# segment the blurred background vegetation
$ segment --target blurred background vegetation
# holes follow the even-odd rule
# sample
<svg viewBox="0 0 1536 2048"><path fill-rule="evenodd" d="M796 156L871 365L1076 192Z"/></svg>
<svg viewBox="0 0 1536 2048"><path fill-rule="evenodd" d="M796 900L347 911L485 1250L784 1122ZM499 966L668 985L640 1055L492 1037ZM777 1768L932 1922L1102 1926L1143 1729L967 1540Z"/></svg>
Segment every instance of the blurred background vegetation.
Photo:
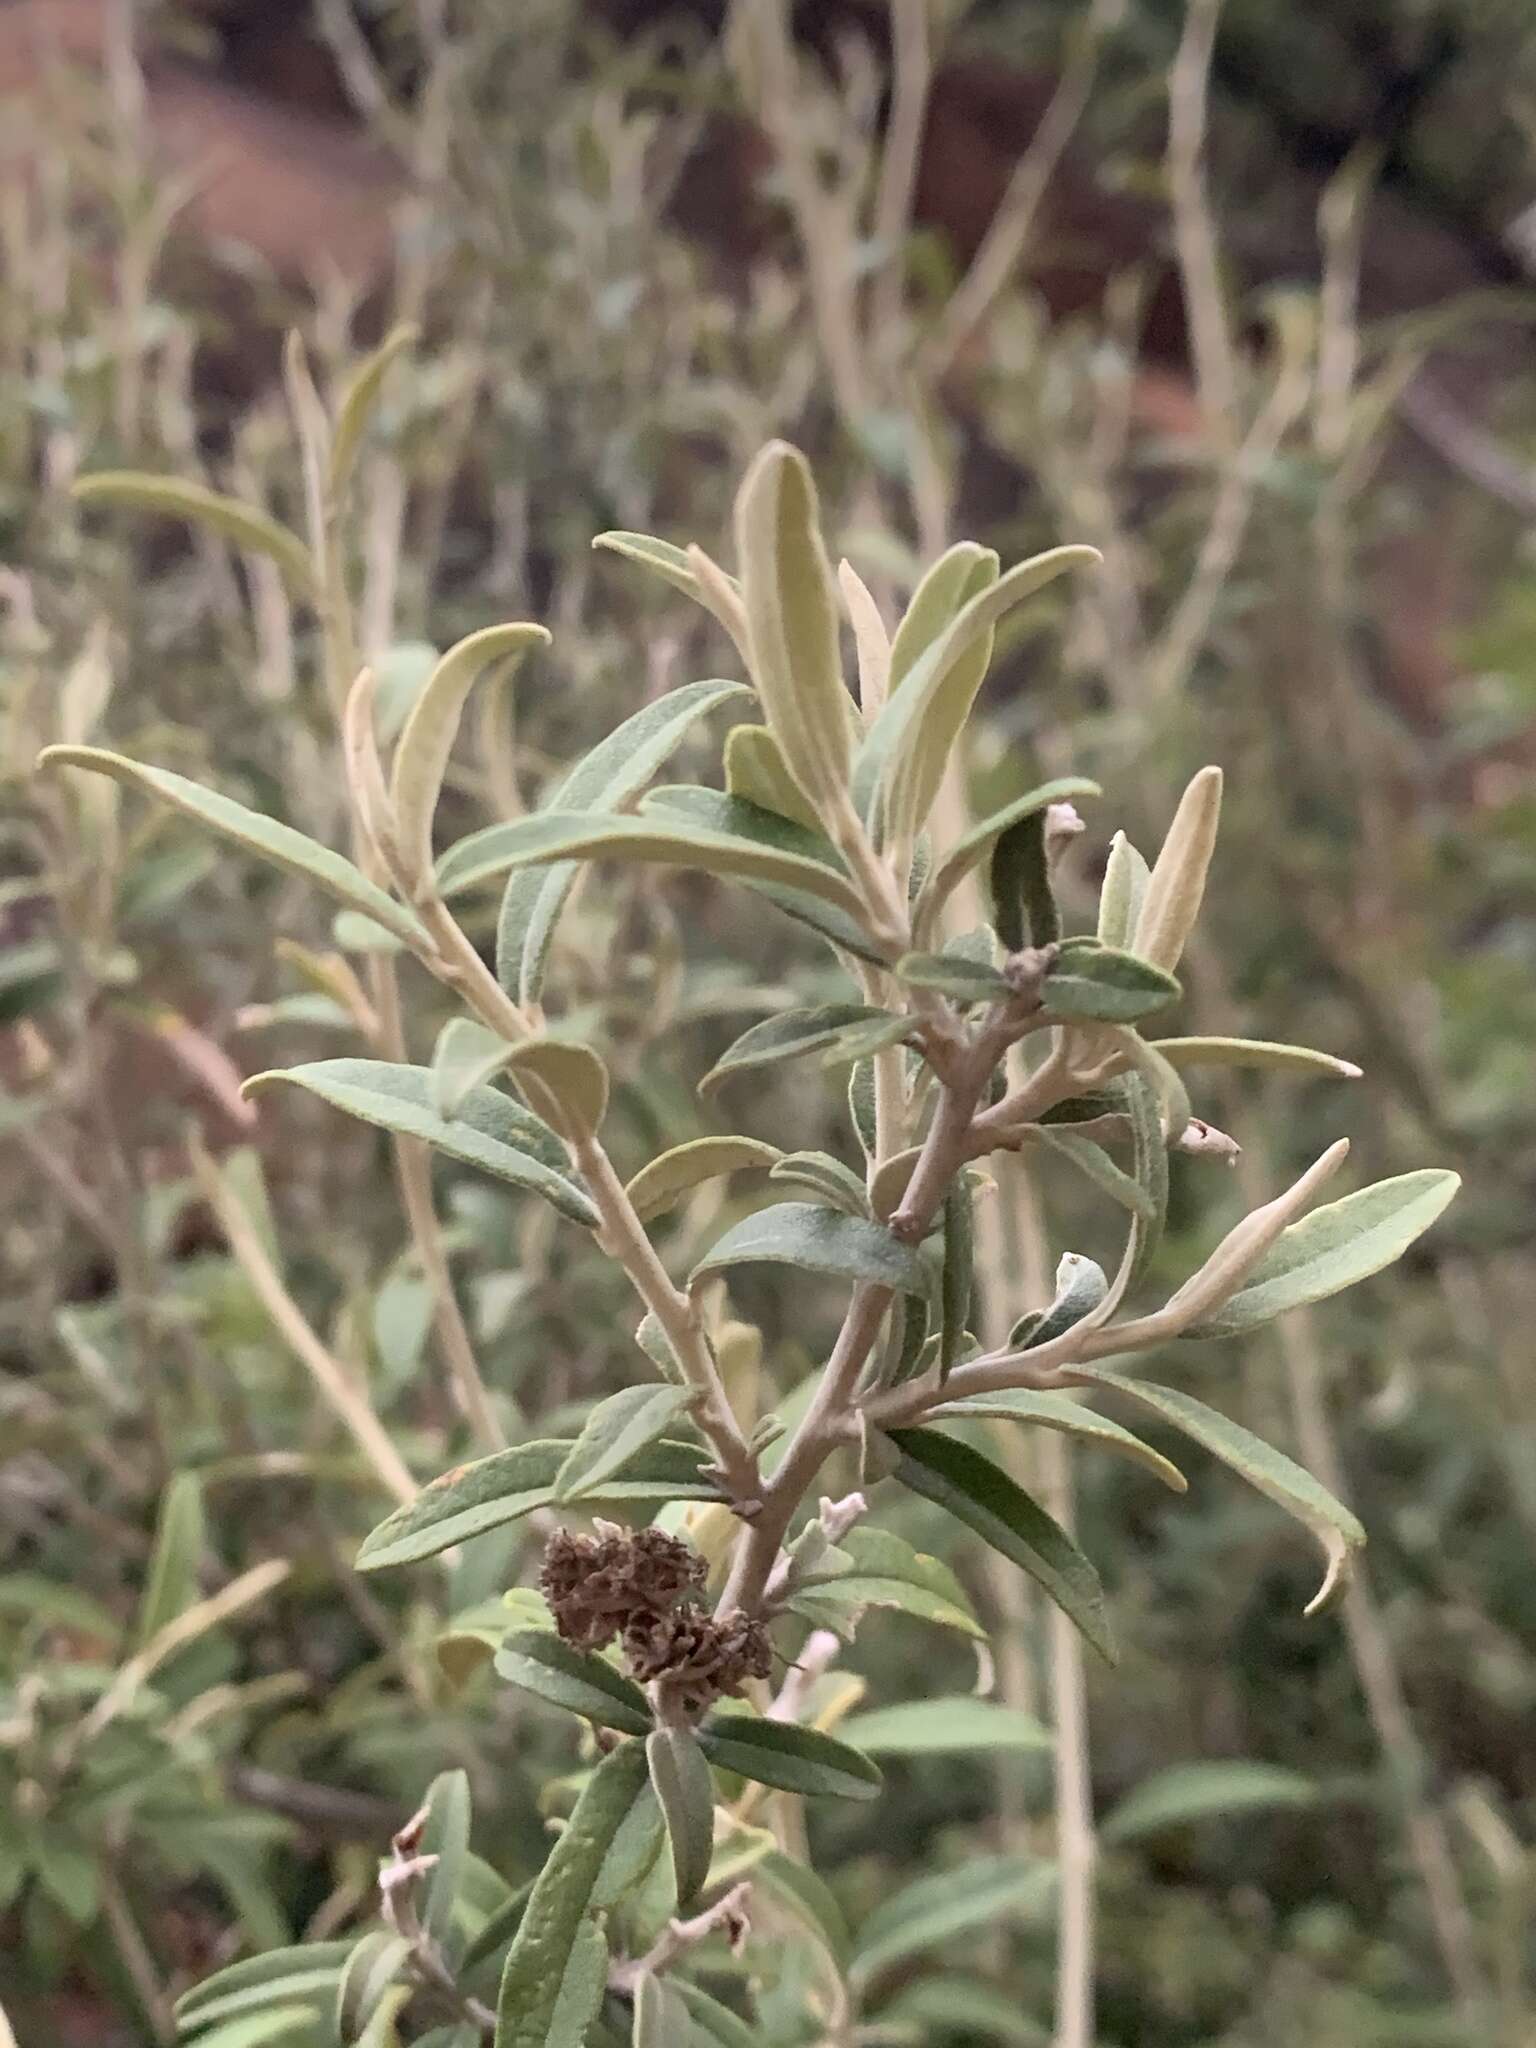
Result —
<svg viewBox="0 0 1536 2048"><path fill-rule="evenodd" d="M368 1910L378 1849L438 1768L469 1768L482 1850L511 1878L535 1866L543 1780L571 1766L558 1734L435 1658L442 1623L529 1569L508 1545L470 1545L452 1577L358 1579L349 1556L388 1501L325 1399L302 1333L369 1399L419 1476L475 1449L453 1403L433 1291L374 1136L300 1103L241 1101L245 1074L355 1044L356 931L115 790L33 778L42 743L95 738L208 779L328 838L343 815L314 627L266 558L172 524L80 511L69 485L110 467L175 470L296 515L300 485L280 382L281 335L297 326L329 382L397 318L421 323L364 455L353 565L365 647L397 721L437 647L494 619L543 618L557 642L487 713L453 771L458 825L529 802L554 766L659 687L720 669L719 636L588 545L606 527L720 545L742 462L773 432L814 453L832 536L892 610L940 545L973 536L1014 557L1068 538L1103 548L1105 574L1038 610L995 668L969 795L978 801L1071 768L1103 782L1066 896L1082 921L1114 826L1154 844L1190 770L1221 762L1229 800L1186 1023L1324 1046L1363 1065L1361 1083L1241 1084L1209 1108L1243 1142L1242 1192L1271 1191L1343 1128L1364 1179L1434 1162L1465 1172L1464 1198L1404 1266L1274 1336L1182 1354L1171 1370L1300 1455L1353 1502L1372 1534L1363 1577L1340 1614L1302 1622L1314 1561L1288 1524L1202 1466L1177 1504L1129 1466L1084 1468L1075 1512L1111 1587L1124 1662L1089 1676L1087 1816L1068 1816L1069 1893L1097 1857L1096 2029L1062 2048L1376 2048L1535 2041L1536 1271L1528 1247L1536 1178L1536 813L1530 785L1535 678L1536 29L1522 0L979 0L665 6L660 0L6 0L0 11L0 1641L0 1997L21 2048L166 2040L175 1992L242 1948L343 1931ZM921 1876L1002 1853L1017 1876L944 1932L911 1915L871 1974L869 2040L1048 2042L1059 1970L1052 1887L1028 1881L1057 1852L1059 1790L1044 1752L901 1763L884 1806L811 1819L820 1866L855 1920ZM614 1049L614 1147L634 1156L712 1128L691 1084L730 1034L820 972L792 926L755 927L710 886L589 887L560 944L558 985ZM551 1220L452 1170L435 1185L453 1287L510 1431L630 1377L633 1314ZM994 1626L999 1691L1047 1718L1064 1709L1034 1608L911 1507L910 1534L945 1550ZM1040 1297L1046 1250L1105 1254L1054 1190L1041 1217L1017 1189L990 1247L993 1312ZM973 1683L967 1657L893 1619L852 1653L874 1704ZM839 1101L798 1078L749 1104L750 1129L847 1153ZM1164 1267L1178 1277L1236 1207L1218 1169L1182 1162ZM762 1329L763 1406L804 1378L815 1330L745 1285L736 1311ZM209 1209L207 1154L218 1159L279 1298ZM702 1197L678 1222L683 1244L729 1220L727 1197ZM421 1058L441 1017L413 983L409 1033Z"/></svg>

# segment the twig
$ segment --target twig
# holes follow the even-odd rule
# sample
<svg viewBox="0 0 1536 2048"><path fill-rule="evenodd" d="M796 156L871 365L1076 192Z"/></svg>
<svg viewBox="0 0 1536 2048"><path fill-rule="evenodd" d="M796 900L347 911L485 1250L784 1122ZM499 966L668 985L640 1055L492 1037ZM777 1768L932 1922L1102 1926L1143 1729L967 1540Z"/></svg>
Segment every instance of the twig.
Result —
<svg viewBox="0 0 1536 2048"><path fill-rule="evenodd" d="M1188 0L1183 33L1169 77L1169 127L1166 167L1172 211L1175 248L1183 283L1198 388L1210 432L1231 444L1237 437L1237 380L1234 350L1220 282L1218 246L1205 186L1203 165L1210 67L1222 0Z"/></svg>
<svg viewBox="0 0 1536 2048"><path fill-rule="evenodd" d="M873 212L873 237L882 259L869 291L868 330L874 340L889 339L900 333L906 253L932 74L929 28L929 0L891 0L892 60L892 95Z"/></svg>
<svg viewBox="0 0 1536 2048"><path fill-rule="evenodd" d="M1082 1640L1074 1624L1054 1602L1047 1605L1054 1753L1056 1853L1060 1874L1057 1943L1055 2048L1093 2048L1095 2001L1096 1842L1093 1819L1088 1718ZM1071 1445L1055 1431L1042 1431L1038 1448L1047 1509L1070 1534L1075 1520Z"/></svg>

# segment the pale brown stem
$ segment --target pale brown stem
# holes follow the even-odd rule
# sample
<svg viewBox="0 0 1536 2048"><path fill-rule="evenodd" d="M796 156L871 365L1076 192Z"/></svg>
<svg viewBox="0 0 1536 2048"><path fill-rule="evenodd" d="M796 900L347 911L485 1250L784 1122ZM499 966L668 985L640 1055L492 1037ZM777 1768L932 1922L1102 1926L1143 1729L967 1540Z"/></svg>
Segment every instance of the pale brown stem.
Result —
<svg viewBox="0 0 1536 2048"><path fill-rule="evenodd" d="M1095 2000L1096 1839L1093 1818L1088 1716L1082 1640L1072 1621L1052 1602L1047 1609L1054 1752L1056 1851L1060 1875L1057 1938L1055 2048L1093 2048ZM1066 1438L1050 1430L1040 1432L1039 1455L1047 1510L1071 1533L1075 1519L1071 1445Z"/></svg>
<svg viewBox="0 0 1536 2048"><path fill-rule="evenodd" d="M1218 244L1205 186L1204 157L1210 67L1222 0L1188 0L1182 37L1168 80L1169 120L1166 171L1172 208L1175 249L1183 284L1199 393L1211 435L1231 445L1237 438L1237 380L1234 350L1221 286Z"/></svg>

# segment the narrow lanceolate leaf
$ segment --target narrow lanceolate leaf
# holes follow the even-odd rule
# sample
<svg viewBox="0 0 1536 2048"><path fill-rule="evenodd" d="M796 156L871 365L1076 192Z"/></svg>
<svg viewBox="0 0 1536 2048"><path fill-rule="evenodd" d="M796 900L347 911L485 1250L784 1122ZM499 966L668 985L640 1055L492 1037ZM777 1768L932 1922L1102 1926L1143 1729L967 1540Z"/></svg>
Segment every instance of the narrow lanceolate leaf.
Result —
<svg viewBox="0 0 1536 2048"><path fill-rule="evenodd" d="M1100 1829L1101 1839L1118 1843L1207 1820L1240 1817L1257 1812L1310 1807L1318 1802L1319 1790L1315 1782L1298 1772L1270 1764L1241 1760L1217 1760L1170 1766L1141 1783L1107 1815Z"/></svg>
<svg viewBox="0 0 1536 2048"><path fill-rule="evenodd" d="M843 560L838 564L837 581L855 640L859 683L858 702L866 726L871 723L888 697L892 664L892 645L876 600L850 562Z"/></svg>
<svg viewBox="0 0 1536 2048"><path fill-rule="evenodd" d="M791 818L740 798L708 789L679 787L654 790L641 807L647 815L663 813L685 819L690 825L749 841L769 853L788 852L821 864L846 881L846 870L837 852L821 834L806 829ZM838 948L876 964L886 964L887 955L866 929L862 907L856 916L847 909L841 896L834 901L824 892L778 881L766 867L736 877L776 908L814 930Z"/></svg>
<svg viewBox="0 0 1536 2048"><path fill-rule="evenodd" d="M973 569L968 600L912 665L892 691L889 702L865 740L855 767L855 797L864 813L875 817L885 837L901 840L914 835L931 806L955 740L963 728L984 672L987 638L1008 610L1068 569L1090 565L1101 558L1093 548L1064 547L1027 561L982 588L984 568ZM983 659L972 660L980 642Z"/></svg>
<svg viewBox="0 0 1536 2048"><path fill-rule="evenodd" d="M782 1011L752 1026L734 1041L697 1086L703 1095L732 1075L823 1052L835 1046L841 1034L853 1026L891 1021L891 1012L867 1005L849 1002Z"/></svg>
<svg viewBox="0 0 1536 2048"><path fill-rule="evenodd" d="M920 935L930 930L941 908L966 875L987 856L998 838L1030 816L1047 811L1051 805L1081 797L1095 797L1101 794L1099 785L1083 777L1061 777L1046 783L1013 800L972 827L946 854L924 884L914 908L914 928Z"/></svg>
<svg viewBox="0 0 1536 2048"><path fill-rule="evenodd" d="M691 552L654 537L615 529L597 536L591 545L614 552L647 568L712 613L728 631L745 658L747 651L747 633L745 612L736 580L717 568L715 576L702 581L693 563Z"/></svg>
<svg viewBox="0 0 1536 2048"><path fill-rule="evenodd" d="M1354 1554L1367 1540L1359 1520L1308 1472L1238 1424L1184 1392L1152 1384L1102 1366L1074 1368L1081 1376L1136 1400L1200 1444L1308 1528L1322 1546L1328 1563L1324 1583L1306 1609L1308 1615L1321 1610L1346 1583Z"/></svg>
<svg viewBox="0 0 1536 2048"><path fill-rule="evenodd" d="M1035 1579L1107 1662L1116 1660L1097 1572L1068 1534L1003 1471L968 1445L930 1429L908 1429L889 1433L902 1455L896 1476L909 1488L942 1506Z"/></svg>
<svg viewBox="0 0 1536 2048"><path fill-rule="evenodd" d="M1146 960L1087 939L1072 939L1063 943L1057 960L1045 977L1042 994L1046 1010L1065 1019L1121 1023L1132 1023L1177 1001L1182 993L1178 980Z"/></svg>
<svg viewBox="0 0 1536 2048"><path fill-rule="evenodd" d="M983 1641L986 1633L976 1618L964 1589L949 1567L888 1531L861 1524L848 1531L835 1547L841 1559L812 1574L789 1604L797 1611L848 1638L859 1615L870 1606L892 1609Z"/></svg>
<svg viewBox="0 0 1536 2048"><path fill-rule="evenodd" d="M1213 766L1200 770L1185 790L1147 884L1132 943L1134 954L1170 972L1176 968L1199 913L1219 822L1223 777L1220 769Z"/></svg>
<svg viewBox="0 0 1536 2048"><path fill-rule="evenodd" d="M609 1752L593 1772L535 1884L505 1967L498 1997L496 2048L580 2048L603 1997L607 1965L606 1943L588 1916L594 1887L613 1839L647 1782L644 1746L630 1741Z"/></svg>
<svg viewBox="0 0 1536 2048"><path fill-rule="evenodd" d="M865 1802L878 1796L884 1781L878 1767L859 1751L816 1730L739 1712L717 1713L700 1728L698 1738L706 1756L718 1767L775 1788L811 1797L830 1796Z"/></svg>
<svg viewBox="0 0 1536 2048"><path fill-rule="evenodd" d="M635 1986L631 2048L686 2048L693 2030L688 2010L674 1985L648 1970L642 1973Z"/></svg>
<svg viewBox="0 0 1536 2048"><path fill-rule="evenodd" d="M667 1212L700 1184L738 1171L771 1169L784 1157L778 1148L746 1136L724 1136L699 1138L676 1146L649 1162L627 1184L626 1193L639 1218L644 1222Z"/></svg>
<svg viewBox="0 0 1536 2048"><path fill-rule="evenodd" d="M460 641L440 658L412 706L395 748L390 791L400 851L410 875L425 878L432 870L432 822L465 702L478 679L491 667L509 659L520 659L530 648L550 643L548 629L529 622L486 627Z"/></svg>
<svg viewBox="0 0 1536 2048"><path fill-rule="evenodd" d="M1049 1129L1038 1126L1032 1134L1032 1141L1070 1163L1119 1206L1150 1222L1153 1217L1152 1199L1148 1191L1121 1169L1095 1141L1067 1128Z"/></svg>
<svg viewBox="0 0 1536 2048"><path fill-rule="evenodd" d="M713 1855L714 1787L709 1764L692 1729L684 1724L658 1726L646 1739L646 1752L651 1781L664 1817L671 1849L679 1911L691 1903L706 1883Z"/></svg>
<svg viewBox="0 0 1536 2048"><path fill-rule="evenodd" d="M823 1201L853 1216L868 1216L869 1206L863 1178L831 1155L816 1151L801 1151L781 1156L770 1170L770 1180L782 1182L797 1182L811 1188Z"/></svg>
<svg viewBox="0 0 1536 2048"><path fill-rule="evenodd" d="M744 725L733 727L726 737L723 759L727 792L811 830L821 830L817 814L795 782L776 739L766 726Z"/></svg>
<svg viewBox="0 0 1536 2048"><path fill-rule="evenodd" d="M982 1752L1012 1752L1047 1749L1053 1744L1050 1733L1031 1713L974 1695L917 1700L853 1715L841 1724L841 1734L873 1756L914 1756Z"/></svg>
<svg viewBox="0 0 1536 2048"><path fill-rule="evenodd" d="M1151 872L1144 859L1122 830L1113 837L1100 893L1097 936L1103 945L1121 948L1129 947L1136 929Z"/></svg>
<svg viewBox="0 0 1536 2048"><path fill-rule="evenodd" d="M461 1769L443 1773L433 1781L426 1798L428 1816L421 1843L421 1854L438 1859L427 1879L421 1906L421 1920L426 1933L446 1952L451 1954L455 1907L465 1873L471 1817L471 1799L467 1773Z"/></svg>
<svg viewBox="0 0 1536 2048"><path fill-rule="evenodd" d="M439 1117L451 1121L469 1092L491 1080L505 1065L513 1046L477 1021L463 1017L451 1019L439 1034L432 1057L431 1107Z"/></svg>
<svg viewBox="0 0 1536 2048"><path fill-rule="evenodd" d="M221 837L286 872L309 882L406 942L425 937L416 915L371 881L349 860L292 828L171 771L145 765L105 750L86 747L49 747L40 757L40 766L68 766L104 774L160 800Z"/></svg>
<svg viewBox="0 0 1536 2048"><path fill-rule="evenodd" d="M689 1277L690 1288L709 1275L739 1264L763 1262L791 1265L802 1270L925 1296L931 1289L930 1273L915 1250L901 1243L885 1226L820 1205L784 1202L758 1212L739 1223L717 1240Z"/></svg>
<svg viewBox="0 0 1536 2048"><path fill-rule="evenodd" d="M1188 1490L1184 1475L1166 1457L1119 1424L1066 1394L1028 1389L1008 1389L960 1398L928 1411L932 1422L992 1419L1054 1429L1092 1446L1115 1452L1140 1463L1176 1493Z"/></svg>
<svg viewBox="0 0 1536 2048"><path fill-rule="evenodd" d="M573 1446L568 1440L539 1440L518 1445L453 1469L431 1482L413 1501L397 1510L366 1537L355 1559L359 1570L374 1570L417 1562L555 1502L554 1482ZM622 1476L613 1476L582 1497L585 1510L597 1512L648 1512L662 1502L678 1500L712 1501L722 1498L718 1482L701 1475L708 1455L701 1446L661 1439L630 1461Z"/></svg>
<svg viewBox="0 0 1536 2048"><path fill-rule="evenodd" d="M238 547L266 555L275 562L295 591L306 597L316 593L317 579L309 549L298 536L259 509L184 479L139 472L111 471L81 477L74 483L71 494L84 505L122 505L134 510L185 520L213 532Z"/></svg>
<svg viewBox="0 0 1536 2048"><path fill-rule="evenodd" d="M1151 1084L1139 1072L1126 1075L1121 1083L1122 1101L1130 1119L1132 1139L1132 1176L1147 1198L1148 1211L1135 1217L1132 1227L1136 1238L1127 1285L1134 1286L1147 1269L1160 1244L1166 1217L1169 1193L1169 1175L1167 1146L1157 1097Z"/></svg>
<svg viewBox="0 0 1536 2048"><path fill-rule="evenodd" d="M474 1088L463 1098L453 1119L443 1119L432 1106L433 1078L430 1069L373 1060L338 1059L255 1075L245 1085L249 1092L280 1081L300 1086L348 1114L400 1135L422 1139L454 1159L545 1197L562 1215L593 1228L599 1218L590 1198L570 1174L563 1147L548 1126L501 1092L487 1087Z"/></svg>
<svg viewBox="0 0 1536 2048"><path fill-rule="evenodd" d="M940 1289L940 1322L938 1356L939 1378L942 1385L962 1353L967 1340L972 1299L974 1267L973 1191L969 1175L962 1171L951 1188L943 1204L943 1260Z"/></svg>
<svg viewBox="0 0 1536 2048"><path fill-rule="evenodd" d="M1220 1037L1198 1036L1155 1040L1156 1051L1176 1069L1211 1065L1317 1073L1345 1079L1359 1079L1363 1070L1355 1063L1317 1050L1288 1044Z"/></svg>
<svg viewBox="0 0 1536 2048"><path fill-rule="evenodd" d="M616 812L642 789L695 723L724 702L751 694L742 683L710 679L684 686L644 705L573 766L540 805L541 811ZM497 972L503 985L523 1003L539 1000L553 932L579 871L579 862L515 870L508 878L498 919Z"/></svg>
<svg viewBox="0 0 1536 2048"><path fill-rule="evenodd" d="M973 1003L1006 1000L1012 992L1010 985L998 969L984 961L976 961L954 952L913 953L902 956L895 968L897 976L908 985L932 989L962 1003Z"/></svg>
<svg viewBox="0 0 1536 2048"><path fill-rule="evenodd" d="M623 1473L629 1462L664 1435L697 1398L693 1389L667 1385L624 1388L595 1407L555 1478L555 1497L562 1505L596 1489L614 1475Z"/></svg>
<svg viewBox="0 0 1536 2048"><path fill-rule="evenodd" d="M1052 1866L1028 1857L971 1858L958 1867L916 1881L885 1900L857 1931L852 1971L854 1983L866 1984L893 1963L956 1939L1009 1913L1036 1909L1047 1900L1053 1875Z"/></svg>
<svg viewBox="0 0 1536 2048"><path fill-rule="evenodd" d="M340 500L348 489L365 434L371 424L386 377L393 364L419 341L420 330L413 323L400 323L386 337L382 344L361 362L348 377L337 405L336 422L332 439L329 479L332 495Z"/></svg>
<svg viewBox="0 0 1536 2048"><path fill-rule="evenodd" d="M199 1574L205 1540L205 1529L201 1482L193 1472L177 1473L166 1487L135 1630L137 1647L141 1647L200 1597Z"/></svg>
<svg viewBox="0 0 1536 2048"><path fill-rule="evenodd" d="M649 1877L662 1853L666 1836L665 1822L653 1788L647 1779L616 1832L605 1855L592 1891L591 1904L594 1911L606 1911L625 1900Z"/></svg>
<svg viewBox="0 0 1536 2048"><path fill-rule="evenodd" d="M803 1923L841 1970L845 1969L851 1946L849 1930L840 1905L823 1880L806 1865L777 1850L771 1850L754 1866L753 1885L761 1885Z"/></svg>
<svg viewBox="0 0 1536 2048"><path fill-rule="evenodd" d="M844 800L850 759L850 698L842 675L836 588L820 529L817 495L808 464L799 451L781 441L768 443L748 469L736 501L736 536L752 666L768 724L797 783L820 809L833 809Z"/></svg>
<svg viewBox="0 0 1536 2048"><path fill-rule="evenodd" d="M654 1722L644 1693L603 1659L564 1642L557 1634L542 1630L517 1630L509 1632L495 1658L495 1671L518 1688L594 1723L635 1737L649 1734Z"/></svg>
<svg viewBox="0 0 1536 2048"><path fill-rule="evenodd" d="M1045 812L1031 811L994 839L988 872L996 931L1005 949L1011 954L1027 946L1042 947L1056 943L1060 936L1060 919L1050 882L1045 846Z"/></svg>
<svg viewBox="0 0 1536 2048"><path fill-rule="evenodd" d="M335 2012L335 2031L343 2043L354 2044L365 2032L384 1997L401 1978L411 1951L411 1943L404 1937L381 1929L365 1934L352 1950L339 1980Z"/></svg>
<svg viewBox="0 0 1536 2048"><path fill-rule="evenodd" d="M607 1067L595 1050L581 1043L540 1036L525 1040L509 1050L506 1067L555 1129L573 1141L595 1133L603 1121L610 1091Z"/></svg>
<svg viewBox="0 0 1536 2048"><path fill-rule="evenodd" d="M549 812L511 823L488 827L451 848L438 867L438 883L444 895L453 895L517 868L539 866L577 858L609 859L687 868L784 887L817 897L852 920L863 916L861 900L846 876L814 859L748 838L697 826L679 816L663 814L652 806L641 816Z"/></svg>
<svg viewBox="0 0 1536 2048"><path fill-rule="evenodd" d="M916 587L891 642L889 691L896 690L976 591L995 581L999 566L995 552L968 540L952 545L928 568Z"/></svg>
<svg viewBox="0 0 1536 2048"><path fill-rule="evenodd" d="M1010 1334L1010 1349L1032 1350L1059 1337L1100 1306L1110 1288L1104 1271L1096 1262L1082 1255L1068 1252L1059 1260L1055 1277L1055 1294L1049 1307L1021 1318Z"/></svg>
<svg viewBox="0 0 1536 2048"><path fill-rule="evenodd" d="M173 2011L182 2031L213 2024L265 2004L280 2005L311 1997L331 2002L342 1970L355 1947L355 1938L277 1949L233 1963L203 1979L178 2000Z"/></svg>
<svg viewBox="0 0 1536 2048"><path fill-rule="evenodd" d="M1459 1175L1445 1170L1425 1169L1380 1182L1315 1211L1288 1227L1248 1275L1239 1293L1183 1333L1191 1337L1227 1336L1252 1329L1291 1309L1328 1297L1389 1266L1442 1214L1460 1187Z"/></svg>
<svg viewBox="0 0 1536 2048"><path fill-rule="evenodd" d="M882 2024L901 2031L900 2038L927 2041L932 2034L958 2033L964 2040L999 2048L1051 2048L1052 2034L1021 2010L1016 1996L970 1975L945 1972L924 1975L902 1985L891 1998L882 2000L878 2014Z"/></svg>

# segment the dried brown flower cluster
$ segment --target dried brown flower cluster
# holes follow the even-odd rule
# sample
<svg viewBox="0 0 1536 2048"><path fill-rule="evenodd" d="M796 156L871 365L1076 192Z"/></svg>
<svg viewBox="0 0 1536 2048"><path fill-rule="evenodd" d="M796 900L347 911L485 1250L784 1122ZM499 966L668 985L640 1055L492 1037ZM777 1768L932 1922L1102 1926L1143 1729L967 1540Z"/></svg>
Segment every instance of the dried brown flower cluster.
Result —
<svg viewBox="0 0 1536 2048"><path fill-rule="evenodd" d="M559 1529L548 1539L540 1581L561 1638L585 1650L598 1650L619 1639L631 1673L640 1683L661 1682L684 1713L695 1717L723 1695L738 1693L748 1678L767 1678L771 1670L771 1645L764 1625L737 1612L717 1621L700 1602L707 1571L704 1560L684 1542L652 1527L633 1533L607 1530L590 1538Z"/></svg>

